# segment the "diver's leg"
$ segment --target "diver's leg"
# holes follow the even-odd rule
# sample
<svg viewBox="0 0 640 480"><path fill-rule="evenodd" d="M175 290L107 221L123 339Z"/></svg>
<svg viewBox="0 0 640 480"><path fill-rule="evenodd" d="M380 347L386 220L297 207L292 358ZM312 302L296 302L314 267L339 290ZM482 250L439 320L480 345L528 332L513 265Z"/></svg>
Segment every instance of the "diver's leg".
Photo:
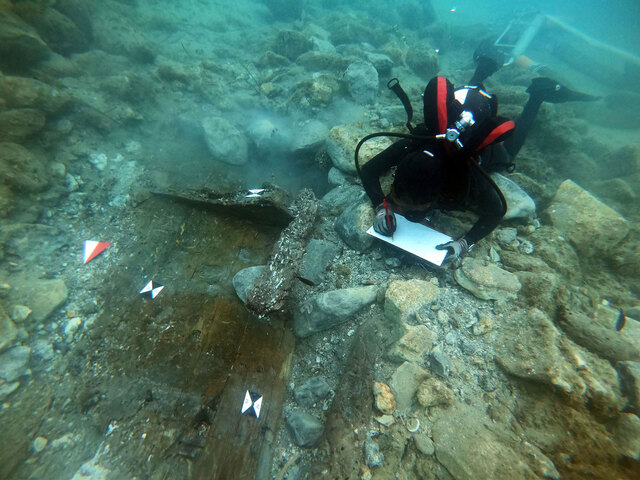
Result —
<svg viewBox="0 0 640 480"><path fill-rule="evenodd" d="M524 143L532 127L540 107L544 100L543 95L531 94L529 99L525 105L521 114L515 122L515 126L514 133L504 141L504 146L512 161L520 150Z"/></svg>
<svg viewBox="0 0 640 480"><path fill-rule="evenodd" d="M499 48L494 45L493 41L486 39L479 44L479 45L476 49L473 56L477 66L473 76L469 82L469 85L478 86L483 89L483 82L490 76L501 68L505 60L505 55Z"/></svg>

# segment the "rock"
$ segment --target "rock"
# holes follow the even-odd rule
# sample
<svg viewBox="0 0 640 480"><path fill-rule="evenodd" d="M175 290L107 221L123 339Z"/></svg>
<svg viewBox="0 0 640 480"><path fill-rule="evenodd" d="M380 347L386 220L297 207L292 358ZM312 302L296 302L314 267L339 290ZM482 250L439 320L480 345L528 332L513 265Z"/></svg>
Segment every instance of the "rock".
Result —
<svg viewBox="0 0 640 480"><path fill-rule="evenodd" d="M640 461L640 419L637 415L629 413L623 413L616 421L612 428L613 437L625 456L630 458L636 461Z"/></svg>
<svg viewBox="0 0 640 480"><path fill-rule="evenodd" d="M348 181L344 174L340 170L335 167L331 167L328 173L328 184L335 186L343 186L348 184Z"/></svg>
<svg viewBox="0 0 640 480"><path fill-rule="evenodd" d="M379 424L386 426L390 426L394 424L395 422L395 418L391 415L387 414L378 417L374 417Z"/></svg>
<svg viewBox="0 0 640 480"><path fill-rule="evenodd" d="M371 437L367 437L364 448L365 452L365 461L366 465L370 468L374 468L382 466L384 462L384 456L380 450L378 445Z"/></svg>
<svg viewBox="0 0 640 480"><path fill-rule="evenodd" d="M548 271L541 270L532 272L515 272L522 286L519 295L522 298L530 305L538 308L552 315L554 314L557 308L557 295L559 287L565 282L556 274Z"/></svg>
<svg viewBox="0 0 640 480"><path fill-rule="evenodd" d="M8 384L17 380L26 373L31 350L29 347L21 346L16 346L0 354L0 379L4 379Z"/></svg>
<svg viewBox="0 0 640 480"><path fill-rule="evenodd" d="M348 67L350 61L334 53L329 53L316 51L312 51L301 54L296 60L296 63L313 72L323 71L342 72Z"/></svg>
<svg viewBox="0 0 640 480"><path fill-rule="evenodd" d="M48 186L49 176L45 166L39 159L25 148L18 144L4 142L0 144L0 182L5 183L10 187L19 190L25 190L33 192L43 191Z"/></svg>
<svg viewBox="0 0 640 480"><path fill-rule="evenodd" d="M370 204L365 202L361 202L347 207L339 217L334 221L334 229L342 240L351 248L357 251L363 252L369 249L374 241L374 237L365 232L372 226L374 217L374 211Z"/></svg>
<svg viewBox="0 0 640 480"><path fill-rule="evenodd" d="M495 352L497 363L510 374L523 378L554 386L559 388L567 393L578 392L583 393L586 387L584 383L564 359L559 345L561 335L546 315L538 309L532 309L524 319L514 315L508 316L503 319Z"/></svg>
<svg viewBox="0 0 640 480"><path fill-rule="evenodd" d="M35 322L40 323L47 319L52 312L66 301L68 295L68 291L64 281L57 279L34 279L24 276L18 281L14 282L12 296L19 298L27 304L33 310L30 319Z"/></svg>
<svg viewBox="0 0 640 480"><path fill-rule="evenodd" d="M0 13L0 67L8 69L10 71L25 71L35 64L49 55L50 51L48 47L38 35L35 30L18 17L3 9Z"/></svg>
<svg viewBox="0 0 640 480"><path fill-rule="evenodd" d="M378 75L384 78L391 77L392 70L394 63L392 59L388 56L384 54L372 52L364 52L367 59L375 68L378 73Z"/></svg>
<svg viewBox="0 0 640 480"><path fill-rule="evenodd" d="M569 240L578 252L586 257L611 257L616 251L615 247L628 235L630 228L628 222L618 213L598 200L589 193L570 180L565 180L559 187L551 204L546 211L552 224Z"/></svg>
<svg viewBox="0 0 640 480"><path fill-rule="evenodd" d="M435 453L435 446L432 440L428 436L421 434L417 434L412 436L415 445L417 450L424 455L429 456L433 456Z"/></svg>
<svg viewBox="0 0 640 480"><path fill-rule="evenodd" d="M335 94L339 89L339 85L334 78L326 74L313 75L311 79L305 80L297 84L290 100L290 108L297 108L306 110L316 108L324 108L332 102Z"/></svg>
<svg viewBox="0 0 640 480"><path fill-rule="evenodd" d="M16 108L33 108L41 110L47 113L55 113L69 103L70 97L66 94L51 86L37 80L30 78L10 76L2 76L0 79L0 97L4 102L4 106L11 109Z"/></svg>
<svg viewBox="0 0 640 480"><path fill-rule="evenodd" d="M584 350L571 342L559 332L544 313L536 309L531 309L525 319L514 315L506 317L502 323L499 337L495 345L496 362L510 374L551 386L584 402L588 401L591 408L606 416L615 415L623 403L616 373L608 362Z"/></svg>
<svg viewBox="0 0 640 480"><path fill-rule="evenodd" d="M470 257L465 257L461 267L455 271L455 278L459 285L465 288L478 298L485 300L510 300L516 298L521 286L517 276L502 269L493 264L485 265L483 261Z"/></svg>
<svg viewBox="0 0 640 480"><path fill-rule="evenodd" d="M32 448L35 453L39 453L47 447L48 441L45 437L39 436L34 440L32 444Z"/></svg>
<svg viewBox="0 0 640 480"><path fill-rule="evenodd" d="M518 233L516 228L510 227L499 227L493 232L493 236L500 246L507 248L511 248L518 243L517 235Z"/></svg>
<svg viewBox="0 0 640 480"><path fill-rule="evenodd" d="M560 235L558 231L552 227L548 226L543 226L531 234L530 238L534 245L536 256L543 260L552 270L574 282L581 283L582 279L582 275L579 257L576 252L567 239Z"/></svg>
<svg viewBox="0 0 640 480"><path fill-rule="evenodd" d="M604 325L580 312L571 311L564 308L560 310L558 325L573 341L594 353L613 362L620 361L640 361L640 326L628 321L625 329L616 332L615 323Z"/></svg>
<svg viewBox="0 0 640 480"><path fill-rule="evenodd" d="M356 170L354 160L354 151L359 141L366 135L371 133L353 125L339 125L332 128L329 132L326 145L326 150L335 167L346 173L355 174ZM361 168L371 158L385 149L393 142L386 137L378 137L364 143L359 152L359 161Z"/></svg>
<svg viewBox="0 0 640 480"><path fill-rule="evenodd" d="M625 409L637 415L640 414L640 363L633 361L622 361L616 363L616 368L619 374L621 386L623 394L627 397L628 401L627 405Z"/></svg>
<svg viewBox="0 0 640 480"><path fill-rule="evenodd" d="M21 143L39 131L44 127L46 120L44 113L40 110L28 108L11 109L0 112L0 142L14 142Z"/></svg>
<svg viewBox="0 0 640 480"><path fill-rule="evenodd" d="M392 321L403 322L412 314L431 305L438 297L440 293L439 289L434 283L416 279L406 280L398 280L391 283L387 289L385 296L384 313L386 318Z"/></svg>
<svg viewBox="0 0 640 480"><path fill-rule="evenodd" d="M299 32L290 30L283 30L277 33L272 50L276 53L283 56L292 61L294 61L302 54L312 49L312 41L303 34Z"/></svg>
<svg viewBox="0 0 640 480"><path fill-rule="evenodd" d="M450 363L449 359L442 350L442 346L440 345L433 349L430 353L429 358L429 365L432 370L438 375L442 377L448 377L450 372Z"/></svg>
<svg viewBox="0 0 640 480"><path fill-rule="evenodd" d="M319 401L327 397L331 391L331 390L324 377L313 377L309 379L302 385L295 390L294 394L296 402L302 406L309 408Z"/></svg>
<svg viewBox="0 0 640 480"><path fill-rule="evenodd" d="M319 419L311 415L296 410L296 411L287 417L286 423L293 437L294 443L300 447L309 448L314 447L319 442L324 432L324 426Z"/></svg>
<svg viewBox="0 0 640 480"><path fill-rule="evenodd" d="M531 479L542 478L537 475L537 462L522 445L518 438L509 433L509 429L500 424L496 426L497 434L488 427L489 421L482 412L462 404L456 404L455 409L445 416L439 418L432 427L437 459L456 480L466 480L489 479L496 480ZM559 479L560 475L545 477Z"/></svg>
<svg viewBox="0 0 640 480"><path fill-rule="evenodd" d="M336 256L340 252L340 248L332 242L318 239L312 239L307 245L305 254L303 258L299 272L299 276L316 284L320 283L324 278L326 274L327 268L331 262Z"/></svg>
<svg viewBox="0 0 640 480"><path fill-rule="evenodd" d="M269 50L262 54L258 61L258 65L265 68L277 68L285 66L290 64L290 61L285 57L274 52Z"/></svg>
<svg viewBox="0 0 640 480"><path fill-rule="evenodd" d="M396 408L400 413L410 408L419 385L425 379L429 377L428 372L421 367L410 362L405 362L393 373L390 383L390 387L396 400Z"/></svg>
<svg viewBox="0 0 640 480"><path fill-rule="evenodd" d="M363 286L329 291L316 295L294 312L294 332L299 337L305 337L317 332L331 328L347 321L356 313L377 300L378 286Z"/></svg>
<svg viewBox="0 0 640 480"><path fill-rule="evenodd" d="M18 335L18 331L14 323L0 306L0 352L12 346Z"/></svg>
<svg viewBox="0 0 640 480"><path fill-rule="evenodd" d="M406 333L392 346L387 355L390 360L400 362L408 361L418 364L424 362L423 355L430 350L433 344L437 339L437 334L424 325L410 326L412 325L405 325Z"/></svg>
<svg viewBox="0 0 640 480"><path fill-rule="evenodd" d="M435 378L429 378L420 384L417 391L417 397L419 404L423 407L427 407L442 406L447 408L454 404L454 396L452 390L443 382Z"/></svg>
<svg viewBox="0 0 640 480"><path fill-rule="evenodd" d="M238 271L231 281L233 285L237 295L243 303L246 303L247 296L253 287L256 281L260 276L265 266L251 266Z"/></svg>
<svg viewBox="0 0 640 480"><path fill-rule="evenodd" d="M297 131L293 140L292 149L294 153L312 153L320 149L324 144L328 135L329 129L323 122L313 119L309 119L297 125Z"/></svg>
<svg viewBox="0 0 640 480"><path fill-rule="evenodd" d="M275 17L279 20L293 21L301 19L306 4L306 0L266 0L266 4L273 15Z"/></svg>
<svg viewBox="0 0 640 480"><path fill-rule="evenodd" d="M357 203L364 198L364 190L359 186L346 183L338 186L329 191L322 197L321 201L327 208L330 213L334 215L338 215L344 211L349 206Z"/></svg>
<svg viewBox="0 0 640 480"><path fill-rule="evenodd" d="M437 75L439 68L439 63L438 58L435 52L435 49L422 46L417 48L413 47L409 49L406 55L406 64L421 78L429 79Z"/></svg>
<svg viewBox="0 0 640 480"><path fill-rule="evenodd" d="M210 152L216 160L235 165L240 165L248 162L248 145L244 135L232 124L227 120L221 117L206 117L201 123L206 143Z"/></svg>
<svg viewBox="0 0 640 480"><path fill-rule="evenodd" d="M380 382L375 382L373 386L373 391L375 403L376 408L383 414L391 414L395 411L396 407L396 402L394 396L391 391L388 385Z"/></svg>
<svg viewBox="0 0 640 480"><path fill-rule="evenodd" d="M507 211L503 219L506 220L517 218L530 218L534 216L536 211L536 206L533 200L520 186L510 179L498 173L492 173L491 177L502 192L507 202Z"/></svg>
<svg viewBox="0 0 640 480"><path fill-rule="evenodd" d="M347 83L349 92L351 96L358 104L365 105L374 103L378 94L379 84L378 73L373 65L369 62L362 61L358 61L349 65L345 72L344 77Z"/></svg>

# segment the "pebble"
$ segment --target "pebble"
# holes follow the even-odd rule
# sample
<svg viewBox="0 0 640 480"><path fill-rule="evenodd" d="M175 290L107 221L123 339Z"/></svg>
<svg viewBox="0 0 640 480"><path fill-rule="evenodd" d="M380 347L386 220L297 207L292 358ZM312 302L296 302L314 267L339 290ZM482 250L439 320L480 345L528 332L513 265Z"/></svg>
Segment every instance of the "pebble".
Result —
<svg viewBox="0 0 640 480"><path fill-rule="evenodd" d="M7 283L0 283L0 298L5 298L8 296L9 292L11 289L11 285Z"/></svg>
<svg viewBox="0 0 640 480"><path fill-rule="evenodd" d="M65 335L68 340L72 340L74 335L82 323L82 321L79 317L75 317L70 319L69 320L66 326L64 331Z"/></svg>
<svg viewBox="0 0 640 480"><path fill-rule="evenodd" d="M365 442L365 457L366 465L370 468L374 468L383 465L384 461L384 456L380 450L379 446L373 439L369 437Z"/></svg>
<svg viewBox="0 0 640 480"><path fill-rule="evenodd" d="M391 414L395 410L396 406L396 401L388 385L380 382L375 382L373 388L373 392L375 399L375 406L381 413L386 414Z"/></svg>
<svg viewBox="0 0 640 480"><path fill-rule="evenodd" d="M532 243L528 240L522 240L519 245L517 250L521 253L526 254L532 254L534 251L534 247Z"/></svg>
<svg viewBox="0 0 640 480"><path fill-rule="evenodd" d="M441 348L436 347L430 354L430 366L433 371L438 375L442 377L448 377L450 372L450 363L448 357L442 352Z"/></svg>
<svg viewBox="0 0 640 480"><path fill-rule="evenodd" d="M474 324L472 328L472 332L474 336L480 336L484 335L492 330L493 324L491 317L487 316L481 316L478 321Z"/></svg>
<svg viewBox="0 0 640 480"><path fill-rule="evenodd" d="M455 332L451 331L447 333L445 337L445 343L448 345L455 345L457 341L457 335Z"/></svg>
<svg viewBox="0 0 640 480"><path fill-rule="evenodd" d="M108 162L108 158L106 154L102 153L91 153L88 159L91 164L99 170L104 170L107 166Z"/></svg>
<svg viewBox="0 0 640 480"><path fill-rule="evenodd" d="M391 415L386 414L378 417L374 417L377 422L385 426L389 426L394 424L395 422L395 418Z"/></svg>
<svg viewBox="0 0 640 480"><path fill-rule="evenodd" d="M36 453L40 453L47 446L48 442L48 441L45 437L39 436L33 442L32 447L34 452Z"/></svg>

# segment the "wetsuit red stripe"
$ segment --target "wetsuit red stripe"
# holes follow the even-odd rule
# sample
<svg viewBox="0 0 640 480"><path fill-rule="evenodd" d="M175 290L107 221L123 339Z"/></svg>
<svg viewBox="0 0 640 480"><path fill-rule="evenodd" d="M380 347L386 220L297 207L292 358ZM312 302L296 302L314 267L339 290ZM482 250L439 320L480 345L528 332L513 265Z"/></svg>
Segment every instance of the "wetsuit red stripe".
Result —
<svg viewBox="0 0 640 480"><path fill-rule="evenodd" d="M513 121L508 121L503 123L494 129L476 149L478 151L484 148L494 142L498 138L507 132L515 128L515 125Z"/></svg>
<svg viewBox="0 0 640 480"><path fill-rule="evenodd" d="M437 77L437 107L438 121L439 133L445 133L446 131L448 121L447 114L447 85L445 77Z"/></svg>

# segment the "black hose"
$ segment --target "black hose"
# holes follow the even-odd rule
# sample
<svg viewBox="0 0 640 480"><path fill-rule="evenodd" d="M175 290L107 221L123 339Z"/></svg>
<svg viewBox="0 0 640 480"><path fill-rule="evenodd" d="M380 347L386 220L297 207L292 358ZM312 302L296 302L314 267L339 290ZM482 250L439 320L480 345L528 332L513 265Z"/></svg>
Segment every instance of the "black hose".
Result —
<svg viewBox="0 0 640 480"><path fill-rule="evenodd" d="M408 119L406 125L409 131L413 133L414 128L411 123L413 118L413 111L411 103L406 93L402 88L398 79L399 78L393 78L387 83L387 87L394 92L401 101L404 107L407 114Z"/></svg>

